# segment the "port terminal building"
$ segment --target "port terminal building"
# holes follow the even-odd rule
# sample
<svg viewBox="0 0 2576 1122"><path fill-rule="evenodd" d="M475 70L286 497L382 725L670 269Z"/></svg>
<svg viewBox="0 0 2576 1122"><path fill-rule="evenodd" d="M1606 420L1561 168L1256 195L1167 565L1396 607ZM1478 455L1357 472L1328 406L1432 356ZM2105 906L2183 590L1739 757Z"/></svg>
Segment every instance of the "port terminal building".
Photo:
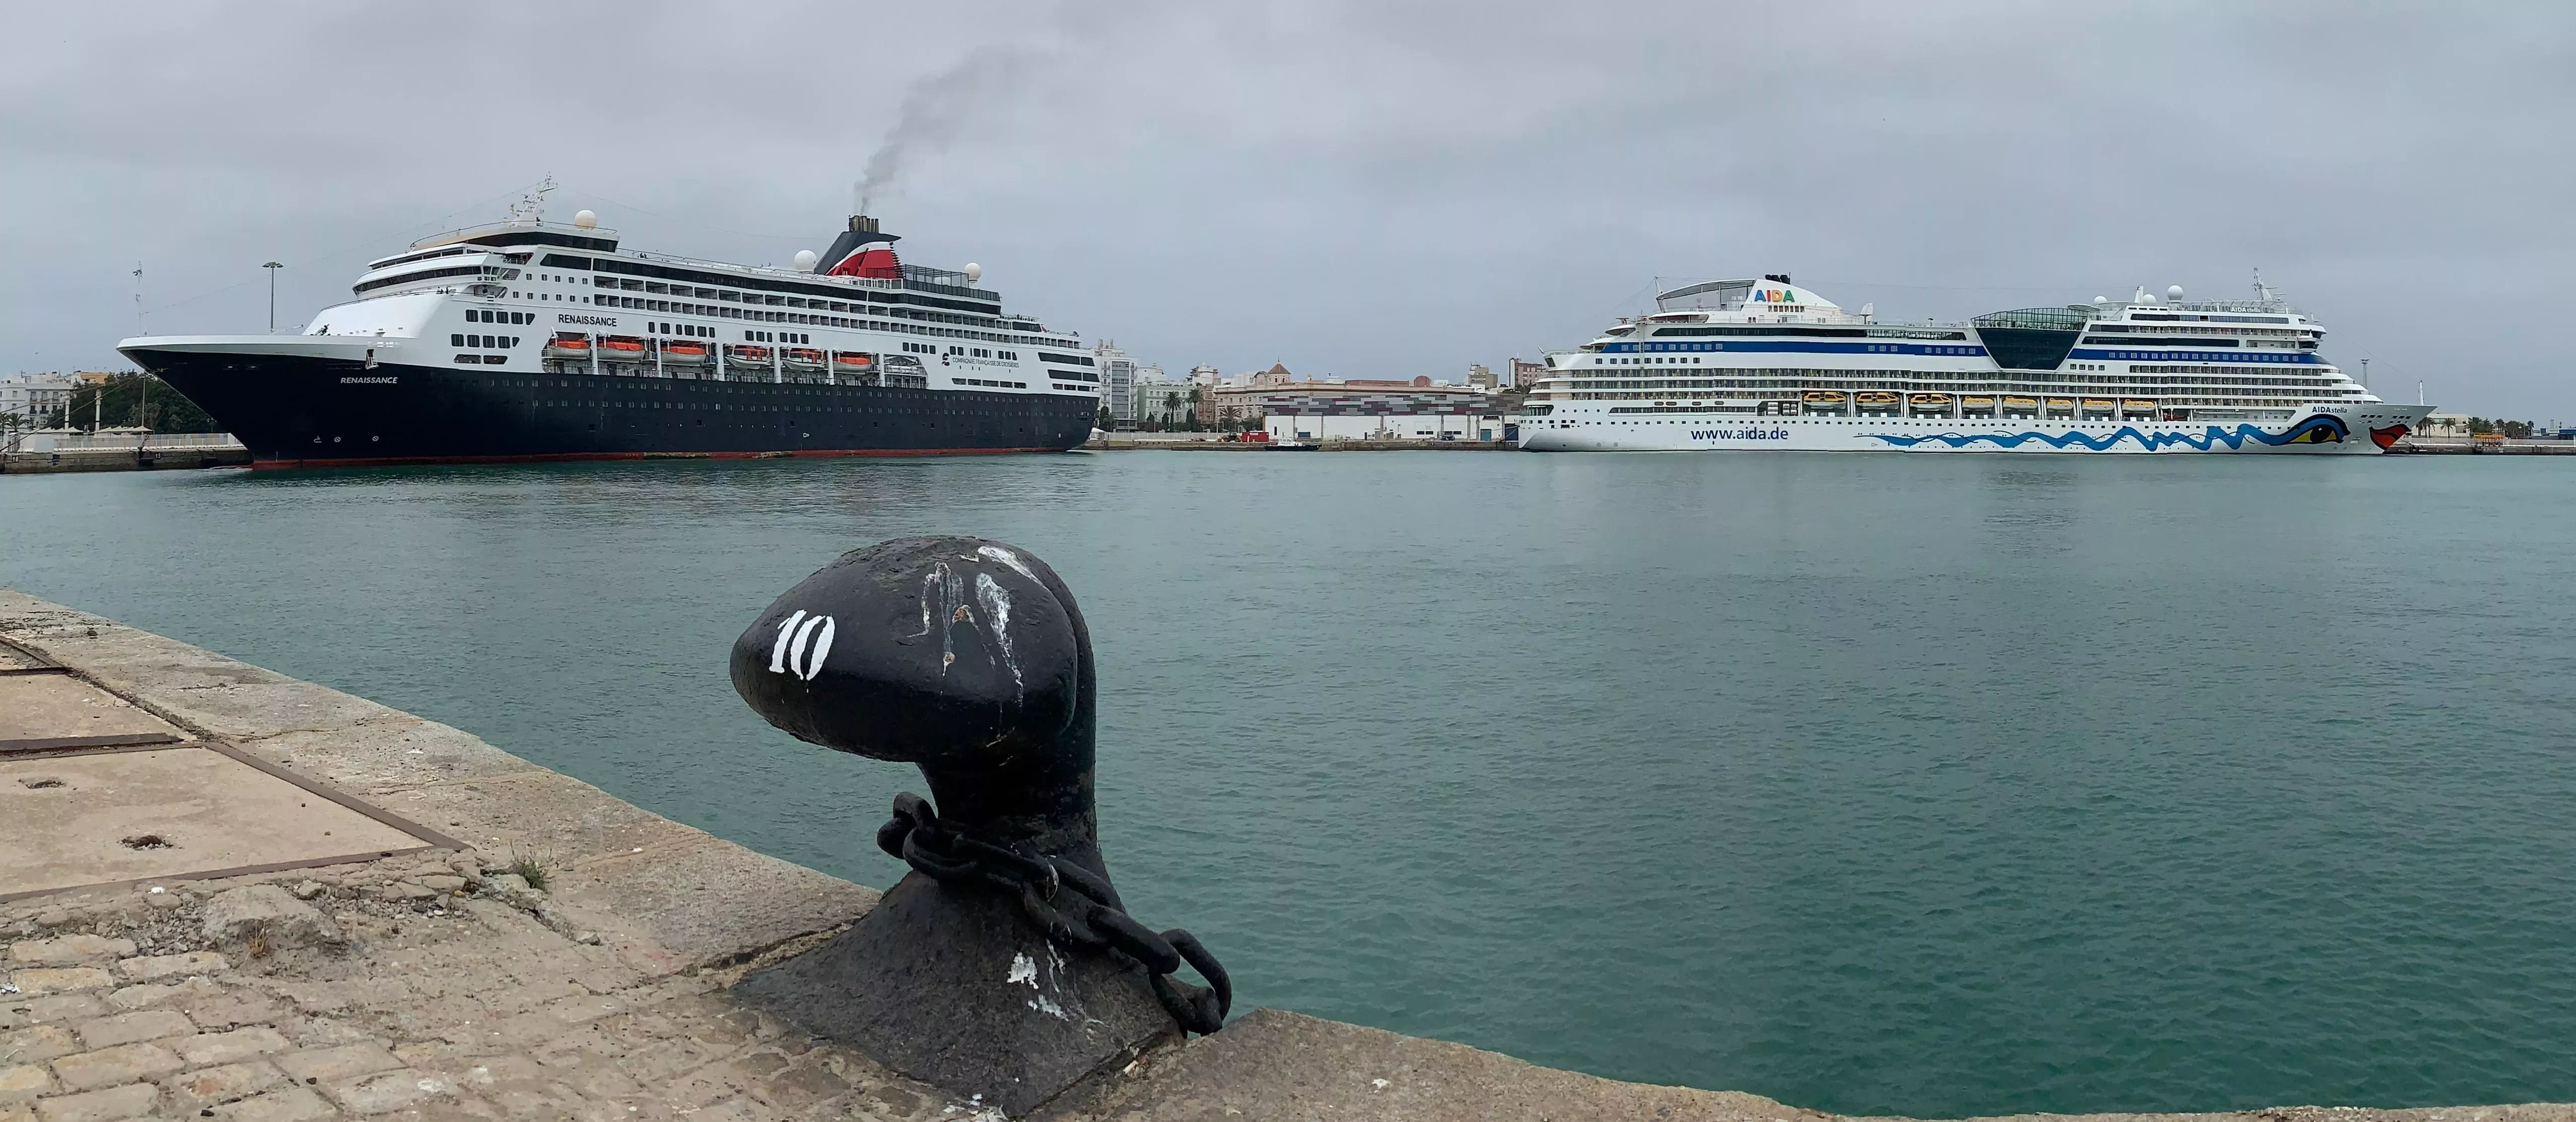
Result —
<svg viewBox="0 0 2576 1122"><path fill-rule="evenodd" d="M1219 410L1232 409L1237 416L1261 416L1272 440L1456 440L1489 441L1503 439L1504 427L1496 395L1485 387L1437 384L1425 375L1408 380L1289 381L1262 377L1260 385L1219 387L1214 393Z"/></svg>

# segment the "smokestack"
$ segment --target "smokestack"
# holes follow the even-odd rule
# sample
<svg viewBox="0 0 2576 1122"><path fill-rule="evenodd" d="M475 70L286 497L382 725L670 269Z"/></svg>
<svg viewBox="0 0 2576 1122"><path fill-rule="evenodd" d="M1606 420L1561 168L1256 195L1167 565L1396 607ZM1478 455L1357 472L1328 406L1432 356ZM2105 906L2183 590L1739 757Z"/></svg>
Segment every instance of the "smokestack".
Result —
<svg viewBox="0 0 2576 1122"><path fill-rule="evenodd" d="M849 220L848 230L854 232L874 233L880 231L877 219L863 215L852 215Z"/></svg>

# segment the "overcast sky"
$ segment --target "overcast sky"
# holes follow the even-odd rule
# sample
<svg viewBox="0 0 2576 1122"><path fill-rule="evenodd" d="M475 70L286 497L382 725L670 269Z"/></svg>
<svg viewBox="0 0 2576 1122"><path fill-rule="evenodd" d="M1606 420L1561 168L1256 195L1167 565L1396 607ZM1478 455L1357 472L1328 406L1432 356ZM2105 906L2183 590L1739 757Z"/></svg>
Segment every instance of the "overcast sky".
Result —
<svg viewBox="0 0 2576 1122"><path fill-rule="evenodd" d="M2182 284L2194 295L2249 295L2253 269L2329 327L2328 354L2390 397L2483 413L2576 419L2563 324L2575 290L2568 202L2576 163L2576 4L2296 4L1387 2L992 4L46 5L15 9L0 121L3 370L119 367L112 344L136 331L135 266L151 333L264 331L267 260L277 260L280 329L341 298L364 261L451 226L498 220L508 199L548 174L561 183L551 216L591 207L634 248L771 263L828 243L879 145L905 137L895 180L873 207L917 263L981 263L1008 305L1180 372L1202 361L1234 372L1282 361L1301 375L1458 377L1467 366L1576 345L1674 279L1784 272L1848 307L1943 319Z"/></svg>

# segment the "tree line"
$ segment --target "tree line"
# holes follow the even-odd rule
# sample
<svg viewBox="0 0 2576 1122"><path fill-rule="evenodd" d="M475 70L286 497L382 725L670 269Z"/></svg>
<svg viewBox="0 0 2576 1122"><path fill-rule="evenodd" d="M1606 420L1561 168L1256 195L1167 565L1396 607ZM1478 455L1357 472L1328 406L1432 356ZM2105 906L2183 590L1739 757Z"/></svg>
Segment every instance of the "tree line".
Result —
<svg viewBox="0 0 2576 1122"><path fill-rule="evenodd" d="M103 427L135 427L170 433L210 433L226 431L210 415L157 377L140 371L112 374L104 384L74 386L68 402L37 418L37 428L89 427L94 421Z"/></svg>

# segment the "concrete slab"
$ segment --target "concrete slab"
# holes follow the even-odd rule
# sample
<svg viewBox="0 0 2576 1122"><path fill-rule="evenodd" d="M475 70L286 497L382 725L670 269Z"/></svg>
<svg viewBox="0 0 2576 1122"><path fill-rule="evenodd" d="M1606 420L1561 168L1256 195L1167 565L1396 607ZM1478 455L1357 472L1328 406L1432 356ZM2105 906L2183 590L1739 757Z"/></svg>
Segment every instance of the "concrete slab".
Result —
<svg viewBox="0 0 2576 1122"><path fill-rule="evenodd" d="M1536 1065L1479 1049L1261 1008L1235 1020L1222 1031L1155 1055L1087 1095L1077 1092L1040 1115L1048 1119L1108 1122L1317 1122L1358 1118L1428 1122L1545 1122L1552 1119L1655 1119L1667 1122L1823 1122L1834 1117L1750 1094L1620 1082Z"/></svg>
<svg viewBox="0 0 2576 1122"><path fill-rule="evenodd" d="M298 731L237 743L244 752L352 793L382 792L538 770L534 765L494 748L480 738L453 727L405 715L388 719L364 721L342 730Z"/></svg>
<svg viewBox="0 0 2576 1122"><path fill-rule="evenodd" d="M703 835L639 853L628 852L583 862L553 877L549 891L568 913L599 918L584 921L592 926L620 922L632 924L690 964L726 963L802 935L829 930L860 918L878 901L877 891Z"/></svg>
<svg viewBox="0 0 2576 1122"><path fill-rule="evenodd" d="M213 750L198 746L29 758L0 758L0 897L87 885L316 861L372 859L384 853L416 849L429 843Z"/></svg>
<svg viewBox="0 0 2576 1122"><path fill-rule="evenodd" d="M11 746L10 742L91 741L159 735L177 739L184 737L183 731L126 700L62 673L0 675L0 751Z"/></svg>

